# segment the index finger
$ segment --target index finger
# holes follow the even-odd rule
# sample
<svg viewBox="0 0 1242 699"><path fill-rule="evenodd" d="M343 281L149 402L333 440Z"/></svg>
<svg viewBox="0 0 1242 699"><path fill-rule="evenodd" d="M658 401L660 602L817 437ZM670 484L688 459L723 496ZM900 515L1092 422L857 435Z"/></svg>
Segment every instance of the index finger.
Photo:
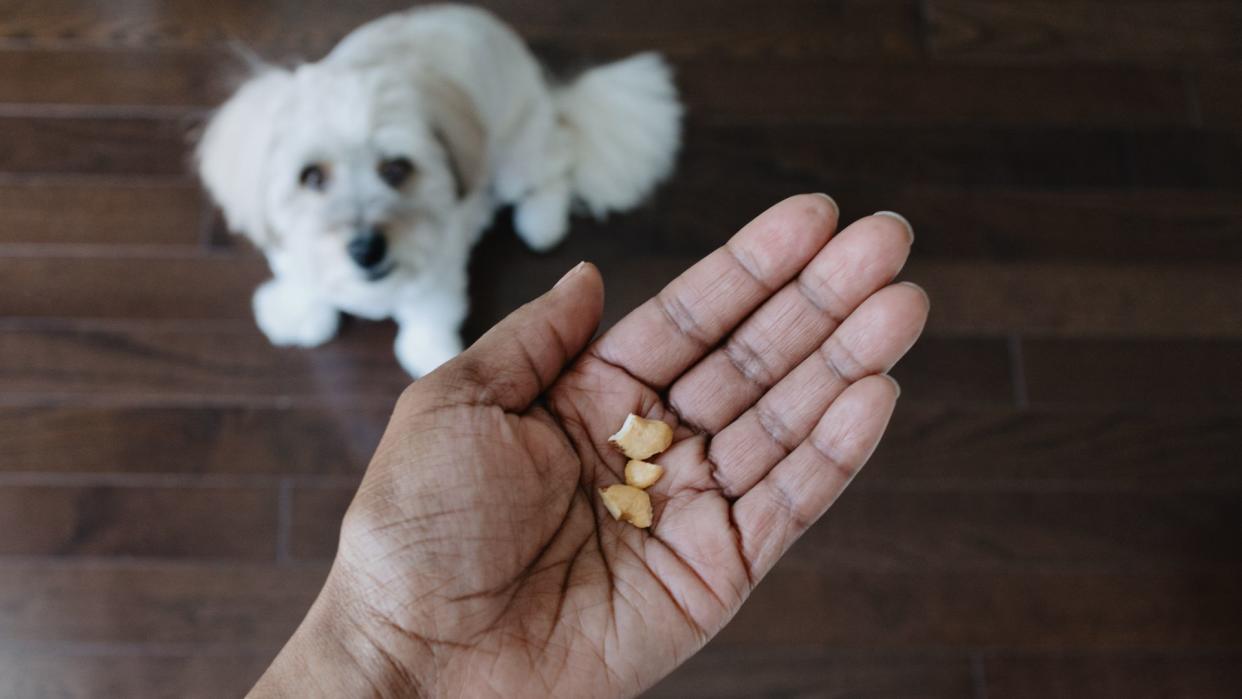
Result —
<svg viewBox="0 0 1242 699"><path fill-rule="evenodd" d="M620 367L655 390L662 390L702 358L758 306L798 274L831 237L836 228L839 212L834 200L820 193L789 197L752 220L722 246L679 276L651 299L630 313L599 339L591 351L602 360Z"/></svg>

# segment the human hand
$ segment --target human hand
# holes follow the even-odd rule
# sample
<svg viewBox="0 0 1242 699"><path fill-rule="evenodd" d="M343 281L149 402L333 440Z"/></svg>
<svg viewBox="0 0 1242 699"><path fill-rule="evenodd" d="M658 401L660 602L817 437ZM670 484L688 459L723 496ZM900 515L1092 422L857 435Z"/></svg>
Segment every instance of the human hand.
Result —
<svg viewBox="0 0 1242 699"><path fill-rule="evenodd" d="M411 386L402 397L343 524L339 552L320 599L252 695L536 696L607 697L637 695L684 661L721 629L794 540L824 513L868 458L881 437L900 391L886 373L917 339L929 310L926 295L914 285L890 285L907 258L912 235L899 218L866 217L835 236L837 209L828 198L804 194L779 203L588 346L602 313L603 285L597 269L581 264L544 295L507 317L460 356ZM649 491L655 508L654 524L644 531L610 518L596 490L621 481L625 459L606 442L630 412L667 421L674 429L674 444L656 459L668 471Z"/></svg>

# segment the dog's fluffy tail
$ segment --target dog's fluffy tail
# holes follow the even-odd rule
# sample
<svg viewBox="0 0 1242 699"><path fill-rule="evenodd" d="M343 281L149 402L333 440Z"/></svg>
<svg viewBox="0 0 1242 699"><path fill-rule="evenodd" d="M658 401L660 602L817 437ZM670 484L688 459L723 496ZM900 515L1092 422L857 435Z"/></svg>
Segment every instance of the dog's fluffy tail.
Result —
<svg viewBox="0 0 1242 699"><path fill-rule="evenodd" d="M643 53L620 61L591 69L560 90L557 96L559 111L568 128L573 154L571 180L574 193L597 218L611 211L622 211L636 206L672 169L680 141L681 106L669 67L657 53Z"/></svg>

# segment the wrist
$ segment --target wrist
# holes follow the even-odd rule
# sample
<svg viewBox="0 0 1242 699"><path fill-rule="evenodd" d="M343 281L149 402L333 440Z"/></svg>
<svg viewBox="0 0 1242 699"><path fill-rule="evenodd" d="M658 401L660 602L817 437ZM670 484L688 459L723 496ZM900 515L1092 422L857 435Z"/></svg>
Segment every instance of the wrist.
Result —
<svg viewBox="0 0 1242 699"><path fill-rule="evenodd" d="M349 591L348 584L343 581L339 565L334 565L322 590L296 631L248 695L252 699L271 697L423 697L428 696L404 659L396 658L378 643L379 633L367 628L366 616L360 613L360 604Z"/></svg>

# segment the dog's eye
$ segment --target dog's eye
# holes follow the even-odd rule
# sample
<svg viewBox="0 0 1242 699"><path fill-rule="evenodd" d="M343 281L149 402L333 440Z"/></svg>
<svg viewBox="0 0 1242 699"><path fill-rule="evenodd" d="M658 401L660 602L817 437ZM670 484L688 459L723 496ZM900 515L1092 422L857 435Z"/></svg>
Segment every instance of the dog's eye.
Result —
<svg viewBox="0 0 1242 699"><path fill-rule="evenodd" d="M378 172L381 178L390 186L394 188L400 188L414 171L414 167L409 159L402 157L383 160L379 165Z"/></svg>
<svg viewBox="0 0 1242 699"><path fill-rule="evenodd" d="M321 165L315 164L304 166L300 173L299 178L301 185L313 190L320 191L326 186L327 176L325 169Z"/></svg>

